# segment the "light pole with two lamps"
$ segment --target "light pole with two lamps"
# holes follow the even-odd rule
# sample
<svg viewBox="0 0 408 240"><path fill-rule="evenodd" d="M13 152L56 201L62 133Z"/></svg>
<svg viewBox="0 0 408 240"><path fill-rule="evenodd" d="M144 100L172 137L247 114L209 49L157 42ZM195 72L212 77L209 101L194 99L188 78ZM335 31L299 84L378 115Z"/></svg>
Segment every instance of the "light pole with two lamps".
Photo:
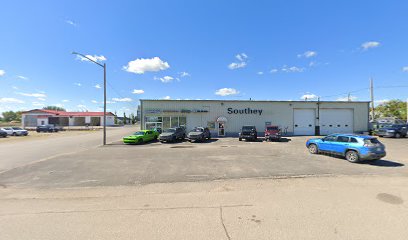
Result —
<svg viewBox="0 0 408 240"><path fill-rule="evenodd" d="M102 64L95 61L86 56L86 55L76 52L73 51L72 54L81 56L81 57L85 58L90 61L98 65L104 69L104 106L103 123L103 145L106 145L106 63L104 63Z"/></svg>

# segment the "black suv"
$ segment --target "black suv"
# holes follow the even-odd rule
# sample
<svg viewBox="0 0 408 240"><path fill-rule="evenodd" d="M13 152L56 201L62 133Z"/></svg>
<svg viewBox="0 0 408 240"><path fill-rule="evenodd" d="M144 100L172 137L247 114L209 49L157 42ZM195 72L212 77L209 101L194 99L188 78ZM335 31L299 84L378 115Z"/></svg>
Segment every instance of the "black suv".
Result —
<svg viewBox="0 0 408 240"><path fill-rule="evenodd" d="M239 134L239 141L242 141L242 139L254 141L258 140L257 139L257 131L255 126L243 126L241 132Z"/></svg>
<svg viewBox="0 0 408 240"><path fill-rule="evenodd" d="M184 128L182 127L177 127L173 128L165 129L159 136L159 141L162 142L174 142L178 140L184 140L186 136L186 133Z"/></svg>
<svg viewBox="0 0 408 240"><path fill-rule="evenodd" d="M399 124L388 124L390 125L385 125L376 132L376 136L377 135L381 137L396 137L394 138L406 137L408 128L407 125Z"/></svg>
<svg viewBox="0 0 408 240"><path fill-rule="evenodd" d="M203 141L206 139L211 139L211 134L209 130L209 128L205 127L195 127L193 130L188 133L188 139L190 142L195 141Z"/></svg>
<svg viewBox="0 0 408 240"><path fill-rule="evenodd" d="M40 133L38 132L57 132L61 130L59 128L52 125L39 125L41 126L37 126L36 131L36 132Z"/></svg>

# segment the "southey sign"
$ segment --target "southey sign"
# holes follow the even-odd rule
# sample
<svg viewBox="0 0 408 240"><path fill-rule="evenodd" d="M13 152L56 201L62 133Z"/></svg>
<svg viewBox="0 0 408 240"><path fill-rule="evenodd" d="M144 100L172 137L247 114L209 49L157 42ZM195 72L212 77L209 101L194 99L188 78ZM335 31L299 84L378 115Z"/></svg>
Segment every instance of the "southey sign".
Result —
<svg viewBox="0 0 408 240"><path fill-rule="evenodd" d="M228 114L249 114L262 115L263 110L261 109L253 109L249 108L241 109L228 108L227 110Z"/></svg>

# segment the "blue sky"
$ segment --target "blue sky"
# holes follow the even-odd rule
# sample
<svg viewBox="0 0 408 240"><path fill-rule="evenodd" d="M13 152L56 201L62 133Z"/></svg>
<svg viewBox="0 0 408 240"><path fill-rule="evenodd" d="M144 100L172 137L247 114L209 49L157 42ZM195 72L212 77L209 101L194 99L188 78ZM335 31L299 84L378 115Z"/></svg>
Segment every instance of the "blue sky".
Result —
<svg viewBox="0 0 408 240"><path fill-rule="evenodd" d="M404 99L408 97L408 87L385 88L391 86L408 86L408 3L404 1L325 1L212 1L145 1L1 1L0 9L0 111L40 108L47 105L63 106L68 110L101 111L103 96L102 86L103 82L103 68L72 55L72 51L88 54L107 66L109 111L134 112L140 99L211 99L300 100L306 96L310 98L320 96L322 100L344 100L350 91L353 100L369 101L369 77L375 78L375 97L378 102L395 98Z"/></svg>

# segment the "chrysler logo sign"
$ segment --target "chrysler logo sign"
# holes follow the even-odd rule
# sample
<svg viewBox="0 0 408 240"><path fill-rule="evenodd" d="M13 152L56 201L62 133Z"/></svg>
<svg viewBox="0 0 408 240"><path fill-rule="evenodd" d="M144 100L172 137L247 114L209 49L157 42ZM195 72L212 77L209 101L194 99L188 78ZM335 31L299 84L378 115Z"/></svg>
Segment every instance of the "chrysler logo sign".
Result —
<svg viewBox="0 0 408 240"><path fill-rule="evenodd" d="M228 108L227 110L228 114L251 114L262 115L263 110L261 109L250 109L252 108L238 109Z"/></svg>

